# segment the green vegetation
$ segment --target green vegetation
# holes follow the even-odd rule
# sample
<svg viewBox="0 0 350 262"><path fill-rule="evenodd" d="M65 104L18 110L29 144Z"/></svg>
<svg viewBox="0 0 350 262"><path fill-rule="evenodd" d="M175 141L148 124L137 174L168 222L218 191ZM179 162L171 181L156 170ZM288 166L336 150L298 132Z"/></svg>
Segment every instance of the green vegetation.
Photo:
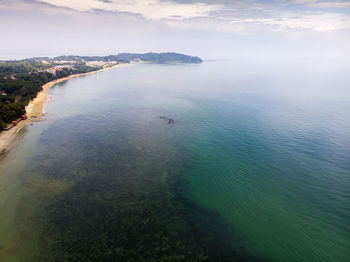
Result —
<svg viewBox="0 0 350 262"><path fill-rule="evenodd" d="M131 61L137 59L139 59L143 61L155 63L172 63L176 62L183 63L201 63L204 61L200 58L195 56L190 56L182 54L176 53L156 53L136 54L126 53L122 53L116 56L118 57L116 58Z"/></svg>
<svg viewBox="0 0 350 262"><path fill-rule="evenodd" d="M34 58L26 59L26 61L39 61L44 60L52 62L57 61L74 61L78 62L85 61L96 61L111 62L113 61L121 63L127 63L137 59L148 62L157 63L172 63L176 62L181 63L201 63L204 61L200 58L195 56L190 56L182 54L171 52L166 53L149 53L141 54L125 53L121 53L117 55L101 56L71 56L65 55L52 58L46 57L38 57Z"/></svg>
<svg viewBox="0 0 350 262"><path fill-rule="evenodd" d="M49 68L56 65L51 63L43 63L39 61L31 60L26 60L22 61L12 61L0 62L0 131L7 126L7 124L16 119L25 113L25 108L32 99L36 97L41 90L43 85L53 80L65 77L74 74L89 72L99 69L99 68L87 66L83 62L75 63L73 68L61 68L54 73L48 71Z"/></svg>

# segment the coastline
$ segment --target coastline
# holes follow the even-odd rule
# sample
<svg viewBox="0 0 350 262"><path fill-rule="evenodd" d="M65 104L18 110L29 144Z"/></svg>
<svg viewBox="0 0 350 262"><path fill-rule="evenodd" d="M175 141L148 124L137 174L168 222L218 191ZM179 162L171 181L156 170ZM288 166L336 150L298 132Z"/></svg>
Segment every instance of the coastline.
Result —
<svg viewBox="0 0 350 262"><path fill-rule="evenodd" d="M43 110L45 105L47 101L47 95L48 89L58 83L66 81L73 78L84 76L116 68L127 64L118 64L113 66L90 72L72 75L52 81L47 83L42 86L42 90L37 95L26 107L26 112L28 119L20 121L17 125L13 127L9 130L0 132L0 156L6 153L10 148L11 144L16 138L18 133L30 123L40 121L44 114Z"/></svg>

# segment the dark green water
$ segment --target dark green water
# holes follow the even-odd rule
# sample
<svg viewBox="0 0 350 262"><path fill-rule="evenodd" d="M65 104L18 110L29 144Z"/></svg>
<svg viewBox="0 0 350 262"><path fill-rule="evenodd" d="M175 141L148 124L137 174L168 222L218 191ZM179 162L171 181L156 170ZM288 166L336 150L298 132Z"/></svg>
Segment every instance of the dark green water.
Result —
<svg viewBox="0 0 350 262"><path fill-rule="evenodd" d="M131 65L65 82L50 88L52 99L46 106L47 115L45 120L28 127L13 149L0 163L0 261L277 261L350 261L350 88L349 65L334 61L264 61L256 58L236 61L208 61L199 65L157 65L143 64ZM175 125L158 118L162 115L174 118Z"/></svg>

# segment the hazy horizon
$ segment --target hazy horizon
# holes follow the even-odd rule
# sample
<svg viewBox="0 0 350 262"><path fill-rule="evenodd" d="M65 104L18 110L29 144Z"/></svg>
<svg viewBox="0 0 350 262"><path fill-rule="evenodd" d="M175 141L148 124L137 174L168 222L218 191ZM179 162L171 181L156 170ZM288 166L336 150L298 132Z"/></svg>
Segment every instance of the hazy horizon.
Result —
<svg viewBox="0 0 350 262"><path fill-rule="evenodd" d="M259 1L227 1L223 0L209 1L204 0L188 1L137 0L133 1L121 0L78 0L72 1L60 0L0 0L0 32L3 37L0 47L0 59L17 59L40 56L77 55L106 55L127 52L143 53L148 52L176 52L199 56L206 59L232 58L236 56L285 56L349 58L348 46L350 46L350 1L293 0Z"/></svg>

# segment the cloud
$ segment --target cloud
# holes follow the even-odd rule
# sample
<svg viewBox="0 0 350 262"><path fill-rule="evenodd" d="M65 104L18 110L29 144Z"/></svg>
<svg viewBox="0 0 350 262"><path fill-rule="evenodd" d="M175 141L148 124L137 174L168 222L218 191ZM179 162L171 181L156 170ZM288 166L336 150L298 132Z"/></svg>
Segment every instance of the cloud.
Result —
<svg viewBox="0 0 350 262"><path fill-rule="evenodd" d="M211 5L202 3L182 4L172 2L155 0L79 0L37 0L39 1L51 4L56 6L69 8L80 11L88 11L101 10L119 12L125 12L139 14L148 19L152 19L153 20L169 18L178 19L184 19L193 17L206 16L211 12L220 8L218 5Z"/></svg>
<svg viewBox="0 0 350 262"><path fill-rule="evenodd" d="M327 33L350 29L350 19L348 15L336 13L301 11L285 11L282 13L275 10L269 10L265 9L252 11L252 10L247 11L240 9L235 10L222 10L216 12L209 17L193 18L186 20L177 21L171 20L166 20L169 25L180 27L203 29L225 32L248 33L255 33L258 31L284 31L288 32L295 31L307 33L307 31L311 31L321 33Z"/></svg>
<svg viewBox="0 0 350 262"><path fill-rule="evenodd" d="M331 1L330 1L326 1L328 2L313 2L308 4L309 7L326 8L340 8L349 9L350 7L350 2Z"/></svg>
<svg viewBox="0 0 350 262"><path fill-rule="evenodd" d="M321 13L319 14L301 14L300 16L296 15L287 15L278 19L270 19L262 23L269 25L279 25L279 26L291 29L298 29L311 30L319 32L333 32L344 29L350 28L350 21L348 17L344 15L338 14L329 14Z"/></svg>
<svg viewBox="0 0 350 262"><path fill-rule="evenodd" d="M320 1L318 0L296 0L292 1L292 3L297 4L307 4L316 3Z"/></svg>
<svg viewBox="0 0 350 262"><path fill-rule="evenodd" d="M146 19L176 27L223 31L240 32L247 32L250 30L309 30L319 32L333 32L350 28L350 15L345 12L336 12L327 9L332 8L341 8L344 10L350 6L350 2L336 1L304 0L293 0L289 1L283 0L267 1L263 2L259 1L232 1L220 0L214 1L198 0L188 1L185 3L181 0L172 1L158 0L38 0L36 1L59 7L68 8L82 12L123 12L132 15L139 15ZM314 10L314 8L322 8L322 10Z"/></svg>

